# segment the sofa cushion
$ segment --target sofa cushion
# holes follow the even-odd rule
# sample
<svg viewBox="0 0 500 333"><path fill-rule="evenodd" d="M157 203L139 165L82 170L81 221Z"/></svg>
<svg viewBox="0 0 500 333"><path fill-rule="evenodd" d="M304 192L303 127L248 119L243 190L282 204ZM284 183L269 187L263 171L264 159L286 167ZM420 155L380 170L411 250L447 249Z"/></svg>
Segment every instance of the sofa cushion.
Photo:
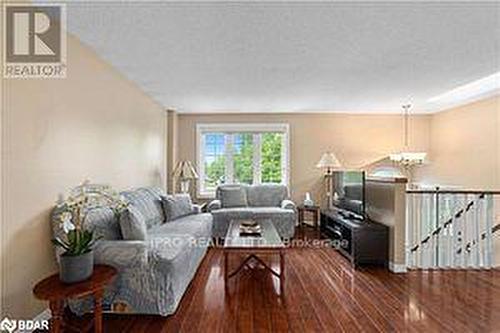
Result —
<svg viewBox="0 0 500 333"><path fill-rule="evenodd" d="M271 217L282 214L293 215L296 213L292 210L288 209L284 209L280 207L240 207L236 208L223 208L219 210L214 211L211 213L214 217L219 216L224 216L227 220L242 219L250 219L254 218L256 219L260 218Z"/></svg>
<svg viewBox="0 0 500 333"><path fill-rule="evenodd" d="M121 232L123 239L128 240L145 240L147 236L147 229L146 222L143 215L141 213L134 205L130 205L127 209L120 214L120 224Z"/></svg>
<svg viewBox="0 0 500 333"><path fill-rule="evenodd" d="M220 194L221 206L224 208L243 207L247 207L247 198L245 188L241 186L226 186L220 188L219 193Z"/></svg>
<svg viewBox="0 0 500 333"><path fill-rule="evenodd" d="M89 230L93 230L95 236L105 240L117 240L122 239L120 227L119 220L115 213L109 208L105 207L103 208L99 208L89 211L85 219L85 229Z"/></svg>
<svg viewBox="0 0 500 333"><path fill-rule="evenodd" d="M212 233L212 237L218 238L225 237L230 223L232 220L243 219L253 219L260 220L262 219L271 220L275 226L280 236L284 238L291 238L294 234L296 215L295 210L288 209L284 209L280 207L243 207L239 208L224 208L210 212L213 216Z"/></svg>
<svg viewBox="0 0 500 333"><path fill-rule="evenodd" d="M222 216L226 219L230 220L233 219L247 219L252 218L253 214L253 209L249 207L236 207L234 208L222 208L218 210L213 211L210 213L214 216L214 220L217 217Z"/></svg>
<svg viewBox="0 0 500 333"><path fill-rule="evenodd" d="M189 194L176 194L172 195L162 196L162 200L163 208L166 220L166 222L169 222L184 216L189 215L193 213L193 207L191 199Z"/></svg>
<svg viewBox="0 0 500 333"><path fill-rule="evenodd" d="M270 218L277 215L294 215L295 213L293 210L281 208L282 207L252 207L251 210L254 217L255 218L261 218L270 217Z"/></svg>
<svg viewBox="0 0 500 333"><path fill-rule="evenodd" d="M208 213L202 214L195 214L182 217L171 222L160 225L148 230L148 237L156 237L164 235L169 237L173 237L176 235L189 235L198 238L202 237L207 238L211 238L212 220L212 215Z"/></svg>
<svg viewBox="0 0 500 333"><path fill-rule="evenodd" d="M193 237L188 235L176 235L175 239L159 234L154 234L147 240L148 247L150 250L150 256L152 257L153 261L160 262L164 264L169 264L169 262L173 261L184 253L189 253L189 247L192 241L193 241ZM173 273L167 271L168 274Z"/></svg>
<svg viewBox="0 0 500 333"><path fill-rule="evenodd" d="M140 188L135 190L130 191L126 191L121 193L129 203L129 206L134 206L141 214L144 218L147 228L150 228L156 225L163 223L165 219L161 199L161 190L154 188Z"/></svg>
<svg viewBox="0 0 500 333"><path fill-rule="evenodd" d="M282 201L287 198L288 194L287 188L285 185L277 184L263 184L261 185L255 185L247 187L247 194L248 206L253 207L280 207Z"/></svg>
<svg viewBox="0 0 500 333"><path fill-rule="evenodd" d="M141 305L151 300L153 301L152 307L156 310L157 308L160 315L166 315L174 313L183 295L194 277L199 266L207 250L207 246L192 246L193 236L176 236L174 243L163 237L155 238L150 244L150 250L149 260L151 269L141 276L142 279L135 279L134 283L148 283L152 281L155 288L146 293L142 292L135 297Z"/></svg>

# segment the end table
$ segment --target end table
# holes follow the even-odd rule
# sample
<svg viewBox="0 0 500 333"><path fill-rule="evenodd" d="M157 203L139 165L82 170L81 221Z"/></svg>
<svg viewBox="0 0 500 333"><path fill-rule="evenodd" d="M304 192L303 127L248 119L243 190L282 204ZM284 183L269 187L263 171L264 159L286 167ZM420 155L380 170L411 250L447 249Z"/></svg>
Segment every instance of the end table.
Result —
<svg viewBox="0 0 500 333"><path fill-rule="evenodd" d="M298 218L299 226L301 229L304 223L305 212L309 212L313 214L313 218L314 228L317 229L319 228L320 206L306 206L302 205L297 207L298 213Z"/></svg>
<svg viewBox="0 0 500 333"><path fill-rule="evenodd" d="M117 270L113 267L105 265L95 265L93 275L87 280L78 283L70 284L65 284L59 280L59 274L55 274L37 283L33 290L34 295L39 299L49 301L49 305L52 315L51 332L61 333L61 326L64 325L62 316L63 312L64 300L71 298L78 298L92 295L94 298L94 331L97 333L102 333L102 301L105 287L110 283L117 274Z"/></svg>

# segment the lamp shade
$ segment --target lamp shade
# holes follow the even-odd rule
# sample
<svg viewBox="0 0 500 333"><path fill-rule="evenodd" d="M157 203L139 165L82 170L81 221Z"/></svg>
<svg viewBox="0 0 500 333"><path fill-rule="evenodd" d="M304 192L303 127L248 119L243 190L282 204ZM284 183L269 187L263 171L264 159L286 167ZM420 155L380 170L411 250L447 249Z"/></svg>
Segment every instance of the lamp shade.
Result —
<svg viewBox="0 0 500 333"><path fill-rule="evenodd" d="M180 161L176 166L176 167L173 172L173 176L177 178L186 180L189 179L198 179L198 175L193 166L191 162L192 161Z"/></svg>
<svg viewBox="0 0 500 333"><path fill-rule="evenodd" d="M331 152L326 152L328 153L324 153L319 161L316 166L318 168L325 168L329 169L333 168L337 168L341 167L341 165L335 154Z"/></svg>

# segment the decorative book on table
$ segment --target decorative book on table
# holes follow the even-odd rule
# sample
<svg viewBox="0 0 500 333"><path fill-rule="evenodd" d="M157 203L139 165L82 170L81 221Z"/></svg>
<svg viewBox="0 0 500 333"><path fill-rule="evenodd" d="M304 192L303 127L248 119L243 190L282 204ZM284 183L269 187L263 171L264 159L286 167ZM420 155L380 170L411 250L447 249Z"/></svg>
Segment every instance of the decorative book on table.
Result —
<svg viewBox="0 0 500 333"><path fill-rule="evenodd" d="M257 237L261 236L261 227L257 221L251 220L245 220L240 223L239 229L240 235L241 236L252 236Z"/></svg>

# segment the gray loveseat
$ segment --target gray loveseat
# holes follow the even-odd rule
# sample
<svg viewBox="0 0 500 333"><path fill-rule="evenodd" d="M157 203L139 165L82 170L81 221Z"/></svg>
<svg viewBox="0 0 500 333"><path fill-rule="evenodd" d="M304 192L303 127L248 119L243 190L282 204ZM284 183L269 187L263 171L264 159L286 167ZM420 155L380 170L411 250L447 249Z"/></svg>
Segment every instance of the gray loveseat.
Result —
<svg viewBox="0 0 500 333"><path fill-rule="evenodd" d="M204 256L211 239L212 219L211 214L200 214L195 205L192 214L179 217L167 222L162 203L162 191L155 188L140 188L138 189L121 193L129 203L129 210L132 209L143 218L146 224L146 236L144 240L123 240L121 225L122 217L118 219L110 209L102 208L92 211L87 217L84 227L93 229L97 235L102 237L94 249L94 259L97 264L108 264L118 269L119 273L113 284L105 292L104 307L106 311L166 315L173 314ZM69 305L73 312L81 314L92 310L91 299L85 299L81 301L71 301ZM53 210L53 226L57 225L58 207ZM59 228L52 228L56 234L61 232Z"/></svg>
<svg viewBox="0 0 500 333"><path fill-rule="evenodd" d="M250 185L234 185L221 185L216 190L216 199L208 204L208 210L212 213L213 219L213 224L212 235L216 238L221 238L225 237L231 220L252 218L257 220L262 219L266 219L271 220L281 237L286 239L294 237L296 217L296 205L289 199L289 193L286 185L276 184Z"/></svg>

